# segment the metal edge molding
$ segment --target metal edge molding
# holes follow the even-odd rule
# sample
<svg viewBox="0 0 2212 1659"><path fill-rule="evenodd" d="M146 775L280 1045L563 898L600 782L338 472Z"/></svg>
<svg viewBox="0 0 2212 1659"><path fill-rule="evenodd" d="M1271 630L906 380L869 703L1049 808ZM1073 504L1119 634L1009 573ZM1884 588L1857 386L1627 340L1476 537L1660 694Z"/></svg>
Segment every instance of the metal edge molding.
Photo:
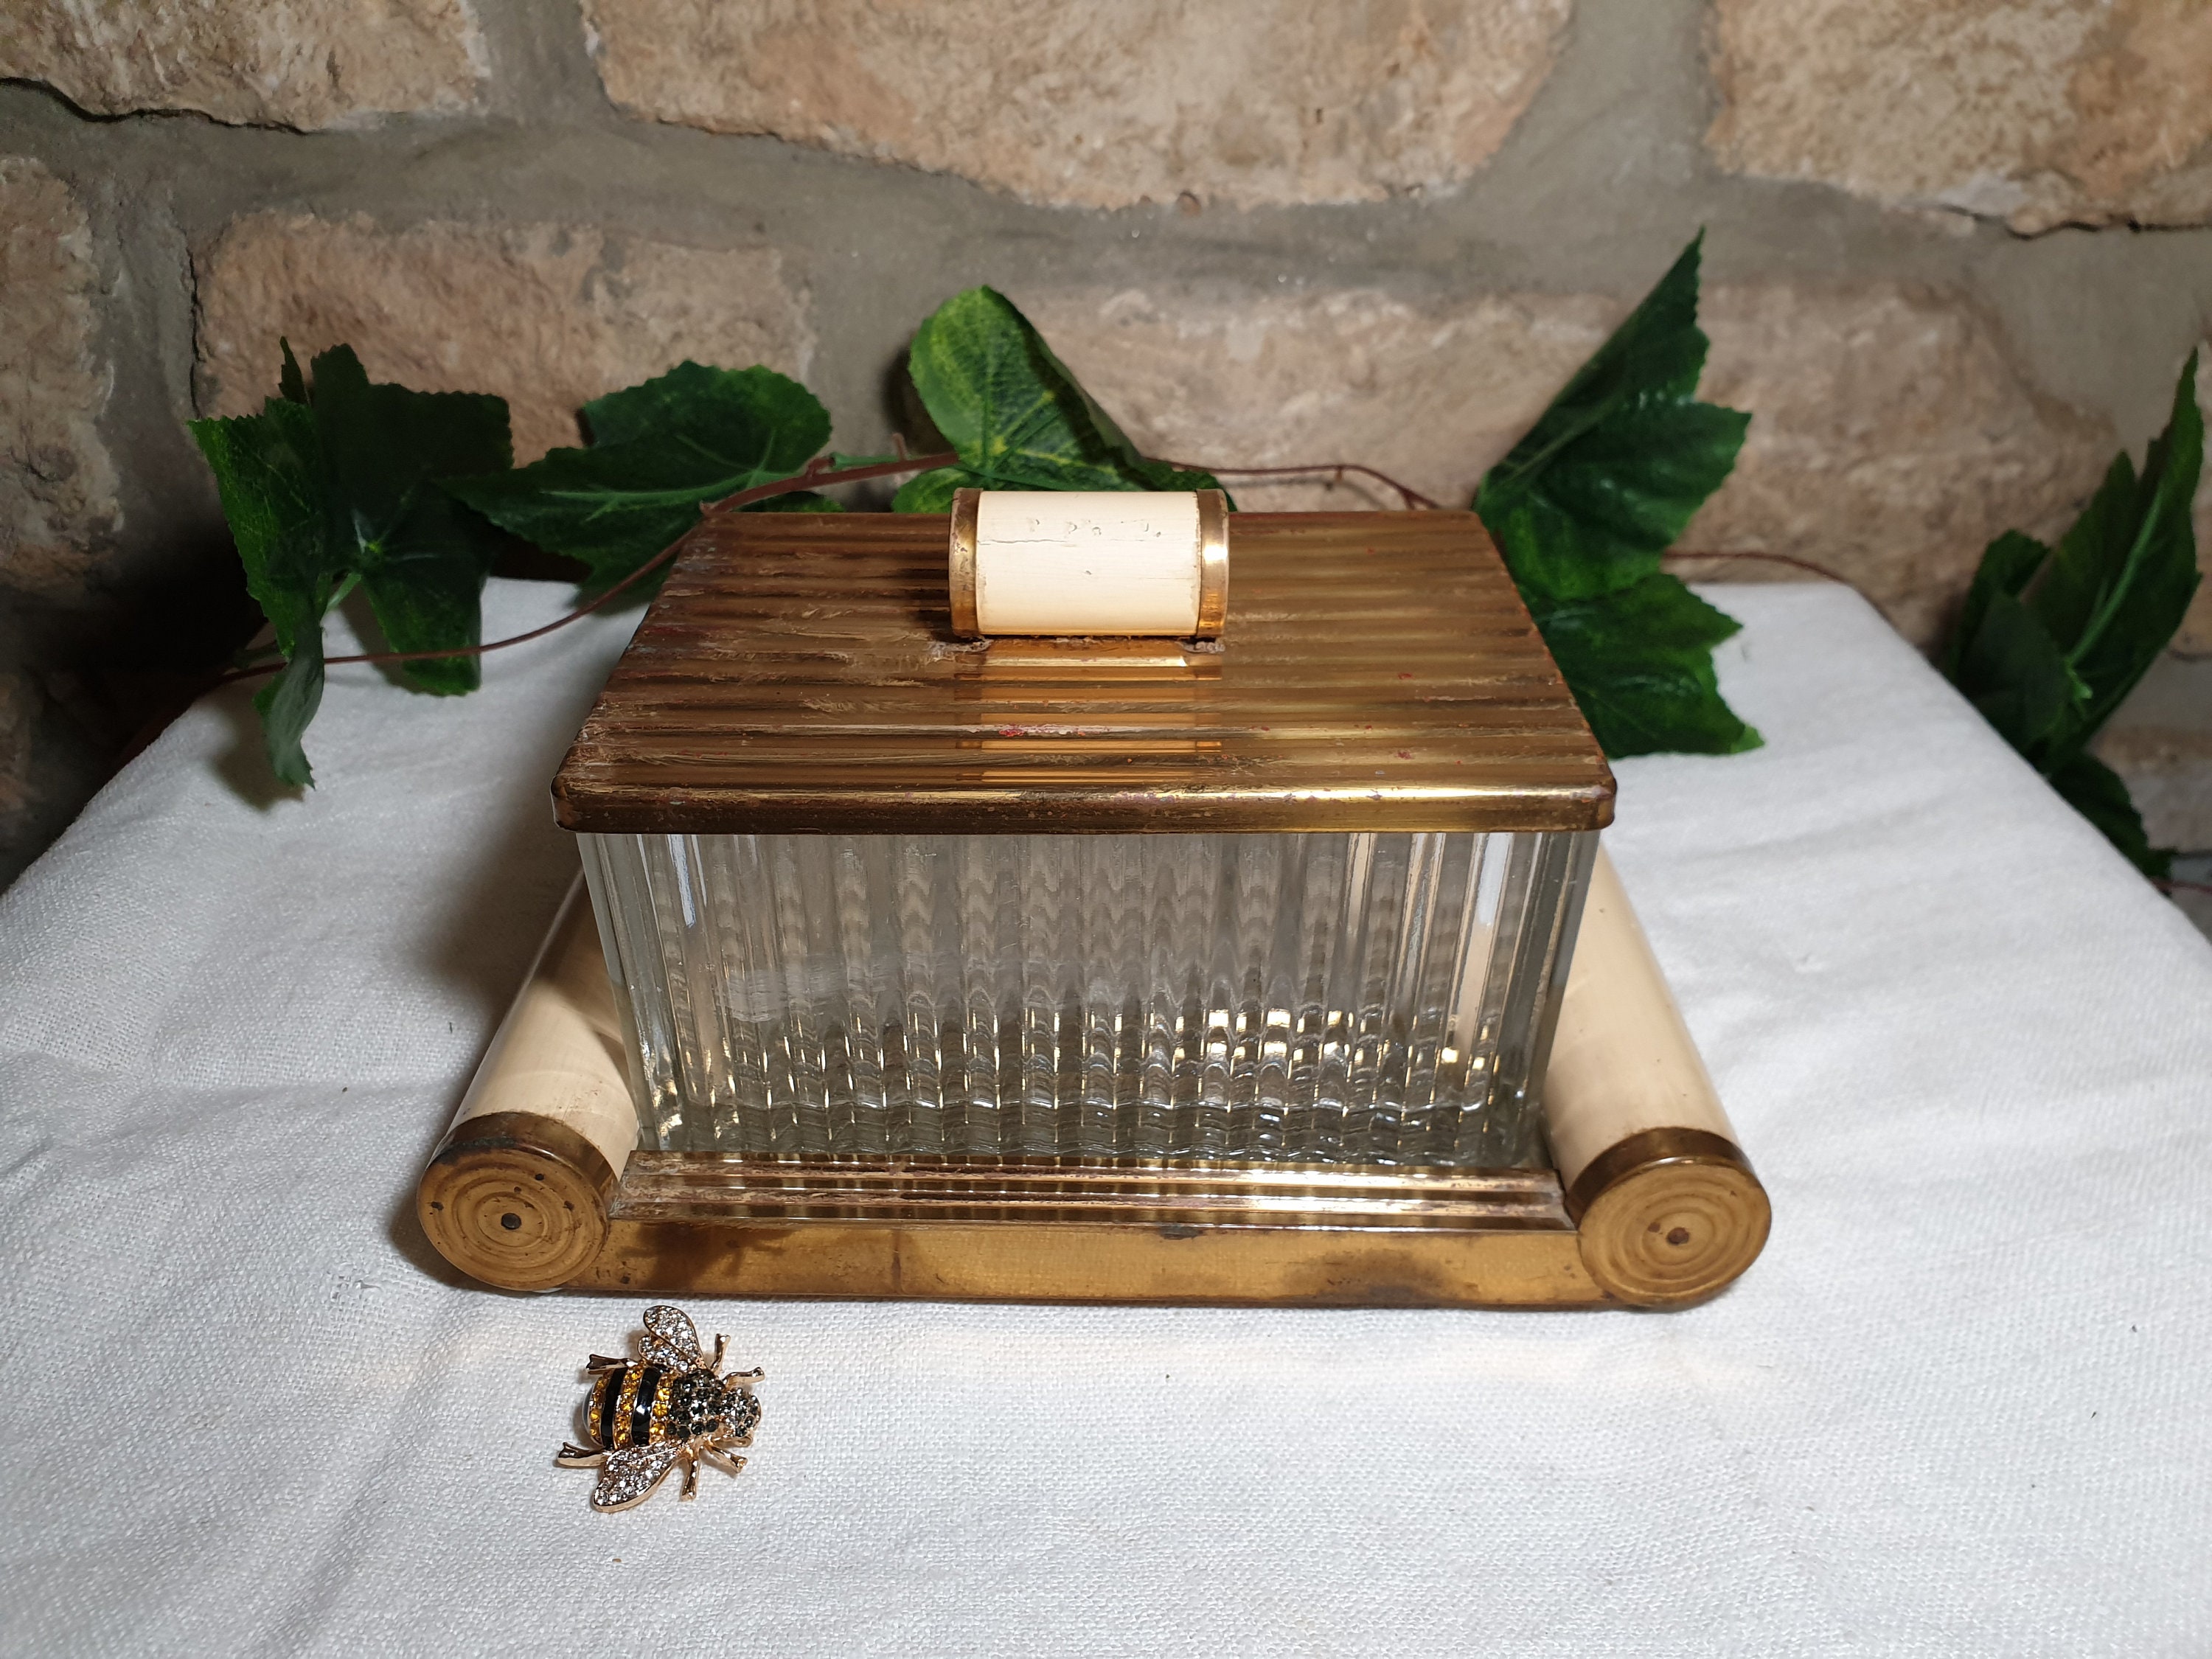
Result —
<svg viewBox="0 0 2212 1659"><path fill-rule="evenodd" d="M977 528L980 491L973 488L955 490L951 511L948 575L951 628L956 635L969 638L981 637L977 594Z"/></svg>
<svg viewBox="0 0 2212 1659"><path fill-rule="evenodd" d="M1194 637L1218 639L1225 629L1230 573L1229 515L1225 494L1218 489L1196 491L1199 528L1200 594Z"/></svg>
<svg viewBox="0 0 2212 1659"><path fill-rule="evenodd" d="M792 1224L635 1220L616 1217L605 1248L568 1288L624 1295L643 1291L733 1296L1146 1304L1579 1308L1605 1306L1613 1299L1589 1277L1571 1231L1354 1229L936 1223L919 1225L820 1222Z"/></svg>
<svg viewBox="0 0 2212 1659"><path fill-rule="evenodd" d="M1723 1136L1703 1130L1662 1127L1634 1133L1599 1155L1585 1169L1564 1196L1567 1213L1578 1224L1599 1195L1634 1174L1658 1165L1687 1162L1729 1164L1750 1172L1749 1161L1740 1147Z"/></svg>
<svg viewBox="0 0 2212 1659"><path fill-rule="evenodd" d="M1594 1307L1613 1299L1589 1275L1550 1170L1456 1171L1289 1166L1245 1168L1171 1161L1102 1168L1043 1159L982 1164L890 1158L787 1164L700 1154L638 1153L611 1200L605 1246L567 1282L573 1290L619 1293L648 1291L754 1296L1234 1305Z"/></svg>

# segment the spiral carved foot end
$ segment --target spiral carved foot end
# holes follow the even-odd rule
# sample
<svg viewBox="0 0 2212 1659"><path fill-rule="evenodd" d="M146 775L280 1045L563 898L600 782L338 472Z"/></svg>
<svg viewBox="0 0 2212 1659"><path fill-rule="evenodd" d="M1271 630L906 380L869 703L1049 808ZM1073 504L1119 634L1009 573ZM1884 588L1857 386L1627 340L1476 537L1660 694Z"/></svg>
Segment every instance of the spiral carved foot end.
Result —
<svg viewBox="0 0 2212 1659"><path fill-rule="evenodd" d="M577 1132L554 1120L527 1113L501 1111L458 1123L427 1167L418 1189L417 1214L430 1242L450 1263L474 1278L500 1288L529 1291L550 1289L578 1279L597 1256L607 1237L607 1205L617 1180L605 1157Z"/></svg>

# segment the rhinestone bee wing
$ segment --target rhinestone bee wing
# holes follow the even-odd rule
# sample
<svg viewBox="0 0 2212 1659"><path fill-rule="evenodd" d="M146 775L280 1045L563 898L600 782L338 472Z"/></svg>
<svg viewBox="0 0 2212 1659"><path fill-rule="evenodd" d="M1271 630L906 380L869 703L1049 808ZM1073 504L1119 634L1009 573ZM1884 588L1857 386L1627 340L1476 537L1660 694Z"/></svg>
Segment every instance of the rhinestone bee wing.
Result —
<svg viewBox="0 0 2212 1659"><path fill-rule="evenodd" d="M624 1510L643 1501L669 1473L681 1455L681 1446L671 1441L621 1449L607 1454L589 1503L595 1510L608 1511Z"/></svg>
<svg viewBox="0 0 2212 1659"><path fill-rule="evenodd" d="M642 1363L683 1370L693 1369L706 1364L695 1325L690 1317L679 1309L669 1304L656 1304L647 1309L642 1318L647 1334L639 1346Z"/></svg>

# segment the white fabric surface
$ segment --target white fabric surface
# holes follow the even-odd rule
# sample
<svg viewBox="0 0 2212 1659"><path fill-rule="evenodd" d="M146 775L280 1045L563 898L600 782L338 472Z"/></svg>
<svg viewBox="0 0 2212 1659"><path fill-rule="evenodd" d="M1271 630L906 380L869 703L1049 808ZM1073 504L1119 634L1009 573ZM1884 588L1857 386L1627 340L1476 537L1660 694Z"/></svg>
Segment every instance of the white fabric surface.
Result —
<svg viewBox="0 0 2212 1659"><path fill-rule="evenodd" d="M253 732L237 691L203 702L126 769L0 902L1 1643L12 1652L648 1654L2205 1653L2212 1632L2212 950L1848 592L1775 586L1719 595L1748 626L1721 654L1724 689L1770 745L1749 757L1631 762L1611 846L1775 1206L1766 1255L1717 1303L1681 1314L1106 1310L692 1302L701 1327L769 1372L752 1467L613 1518L586 1511L589 1474L550 1465L584 1393L575 1367L626 1341L643 1301L509 1297L462 1285L428 1252L410 1217L413 1185L574 866L544 787L626 626L604 619L494 659L482 695L441 702L338 669L310 744L324 785L306 799L252 805L227 781ZM503 633L550 616L562 590L495 582L487 626Z"/></svg>

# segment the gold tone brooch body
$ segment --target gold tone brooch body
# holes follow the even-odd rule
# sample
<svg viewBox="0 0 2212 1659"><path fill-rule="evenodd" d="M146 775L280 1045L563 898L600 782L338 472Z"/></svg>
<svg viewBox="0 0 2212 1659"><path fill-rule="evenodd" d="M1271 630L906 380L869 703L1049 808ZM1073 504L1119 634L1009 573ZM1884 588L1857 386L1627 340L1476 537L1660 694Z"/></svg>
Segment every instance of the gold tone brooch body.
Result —
<svg viewBox="0 0 2212 1659"><path fill-rule="evenodd" d="M685 1469L681 1497L688 1501L696 1494L698 1465L702 1461L734 1476L747 1461L731 1453L750 1444L762 1410L750 1386L765 1374L760 1370L720 1376L727 1338L719 1335L711 1358L702 1352L693 1321L674 1305L658 1304L647 1308L634 1361L592 1354L585 1367L594 1379L587 1412L587 1447L564 1444L556 1463L568 1468L597 1467L600 1474L589 1502L596 1510L625 1510L644 1500L680 1462Z"/></svg>

